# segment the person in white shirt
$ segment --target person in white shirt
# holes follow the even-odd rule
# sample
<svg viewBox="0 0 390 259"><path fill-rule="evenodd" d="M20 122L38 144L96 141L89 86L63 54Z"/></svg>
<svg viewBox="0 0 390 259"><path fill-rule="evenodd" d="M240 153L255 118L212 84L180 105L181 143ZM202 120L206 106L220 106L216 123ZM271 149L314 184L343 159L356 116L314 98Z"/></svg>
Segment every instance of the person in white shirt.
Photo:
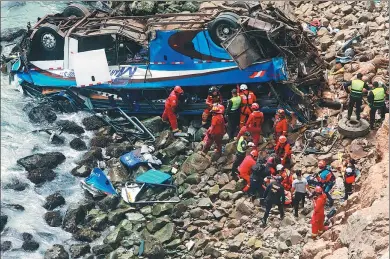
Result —
<svg viewBox="0 0 390 259"><path fill-rule="evenodd" d="M293 181L291 192L294 196L293 204L294 206L294 216L298 218L298 210L299 204L302 200L302 207L304 207L305 201L306 192L309 191L308 183L306 179L302 176L302 172L298 169L295 173L297 177L298 178Z"/></svg>

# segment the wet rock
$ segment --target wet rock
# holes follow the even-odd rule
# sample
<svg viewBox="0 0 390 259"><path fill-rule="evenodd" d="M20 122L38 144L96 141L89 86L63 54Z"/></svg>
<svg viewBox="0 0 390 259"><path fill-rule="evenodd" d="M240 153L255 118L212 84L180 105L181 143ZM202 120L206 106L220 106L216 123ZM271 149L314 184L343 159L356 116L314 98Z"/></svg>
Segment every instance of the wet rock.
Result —
<svg viewBox="0 0 390 259"><path fill-rule="evenodd" d="M82 223L85 218L86 214L86 208L82 205L76 208L69 208L66 213L64 217L62 228L66 231L71 233L75 233L78 229L77 225L81 223Z"/></svg>
<svg viewBox="0 0 390 259"><path fill-rule="evenodd" d="M192 174L188 176L187 176L184 182L192 185L196 185L196 184L200 183L201 179L199 174Z"/></svg>
<svg viewBox="0 0 390 259"><path fill-rule="evenodd" d="M65 250L63 246L59 244L54 244L50 249L46 250L45 254L44 255L44 259L69 259L69 255L67 251Z"/></svg>
<svg viewBox="0 0 390 259"><path fill-rule="evenodd" d="M132 144L129 142L128 141L124 141L124 142L118 144L118 143L113 144L109 145L106 149L106 155L110 157L113 157L118 158L122 155L132 150L133 148Z"/></svg>
<svg viewBox="0 0 390 259"><path fill-rule="evenodd" d="M17 178L13 178L12 180L11 178L11 182L7 183L6 182L3 186L4 189L12 189L16 191L21 191L25 190L28 186L28 184L24 182L22 182L18 179Z"/></svg>
<svg viewBox="0 0 390 259"><path fill-rule="evenodd" d="M145 243L144 244L144 256L150 259L158 259L165 258L165 251L160 242L154 237L150 235L146 235L148 236L144 236Z"/></svg>
<svg viewBox="0 0 390 259"><path fill-rule="evenodd" d="M207 255L209 255L214 258L217 258L222 256L222 253L220 252L210 244L209 244L205 247L204 252Z"/></svg>
<svg viewBox="0 0 390 259"><path fill-rule="evenodd" d="M95 162L103 160L102 149L98 147L97 148L93 148L85 153L80 161L77 162L78 165L85 165L92 166L97 163Z"/></svg>
<svg viewBox="0 0 390 259"><path fill-rule="evenodd" d="M112 141L111 137L103 135L95 135L90 141L90 146L93 147L97 147L104 148L108 146Z"/></svg>
<svg viewBox="0 0 390 259"><path fill-rule="evenodd" d="M75 244L71 245L69 250L72 258L78 258L89 253L91 249L90 245L88 243L85 243L81 244Z"/></svg>
<svg viewBox="0 0 390 259"><path fill-rule="evenodd" d="M28 116L31 122L36 123L42 123L47 122L45 123L50 123L54 122L57 118L57 115L56 115L52 106L48 104L41 104L37 106L32 108L28 113Z"/></svg>
<svg viewBox="0 0 390 259"><path fill-rule="evenodd" d="M23 234L22 232L22 237L23 241L31 241L33 238L32 234L25 232Z"/></svg>
<svg viewBox="0 0 390 259"><path fill-rule="evenodd" d="M172 132L169 130L165 130L160 133L159 137L157 137L156 141L155 146L157 150L162 149L168 146L174 142L175 140L175 139Z"/></svg>
<svg viewBox="0 0 390 259"><path fill-rule="evenodd" d="M89 224L91 227L91 229L97 231L101 231L105 229L107 225L108 221L108 216L104 213L105 214L100 214L93 217Z"/></svg>
<svg viewBox="0 0 390 259"><path fill-rule="evenodd" d="M178 138L180 139L177 139L171 144L162 150L160 152L163 154L164 158L172 158L176 156L185 152L188 142L188 141L182 138Z"/></svg>
<svg viewBox="0 0 390 259"><path fill-rule="evenodd" d="M39 247L39 243L34 240L25 240L22 245L22 249L26 251L36 251Z"/></svg>
<svg viewBox="0 0 390 259"><path fill-rule="evenodd" d="M82 139L78 138L74 138L69 144L72 149L79 151L87 150L87 146L85 142Z"/></svg>
<svg viewBox="0 0 390 259"><path fill-rule="evenodd" d="M95 115L93 116L84 118L82 121L82 123L84 126L86 130L97 130L102 127L106 125L106 123L101 119L97 116Z"/></svg>
<svg viewBox="0 0 390 259"><path fill-rule="evenodd" d="M84 128L77 124L76 122L67 120L60 120L55 123L63 129L61 130L70 134L74 134L79 135L84 133L85 132Z"/></svg>
<svg viewBox="0 0 390 259"><path fill-rule="evenodd" d="M125 229L119 226L106 237L103 241L104 242L102 243L109 244L111 247L116 248L120 245L121 240L125 237L126 234Z"/></svg>
<svg viewBox="0 0 390 259"><path fill-rule="evenodd" d="M102 210L105 211L113 210L118 206L119 202L120 201L119 196L115 196L111 195L109 196L107 196L100 201L97 202L97 207Z"/></svg>
<svg viewBox="0 0 390 259"><path fill-rule="evenodd" d="M63 196L58 192L56 192L46 197L46 201L43 207L48 210L52 210L60 206L65 204L65 200Z"/></svg>
<svg viewBox="0 0 390 259"><path fill-rule="evenodd" d="M58 152L49 152L47 153L40 153L28 156L17 160L17 163L22 166L28 171L39 168L47 168L52 169L56 167L60 164L64 162L66 158L65 157L62 153Z"/></svg>
<svg viewBox="0 0 390 259"><path fill-rule="evenodd" d="M110 245L106 244L101 244L103 245L97 245L93 247L92 248L92 253L95 255L104 255L108 254L114 250Z"/></svg>
<svg viewBox="0 0 390 259"><path fill-rule="evenodd" d="M9 208L13 210L22 211L26 210L25 209L22 205L16 204L2 204L3 207L5 207Z"/></svg>
<svg viewBox="0 0 390 259"><path fill-rule="evenodd" d="M10 42L18 38L19 37L23 36L27 31L26 29L22 28L10 28L1 31L1 41L4 42Z"/></svg>
<svg viewBox="0 0 390 259"><path fill-rule="evenodd" d="M57 227L61 226L62 222L62 217L60 212L58 211L50 211L45 213L44 218L47 224L52 227Z"/></svg>
<svg viewBox="0 0 390 259"><path fill-rule="evenodd" d="M197 153L194 153L185 160L180 169L180 170L188 175L193 174L200 174L206 170L210 165L211 164L211 160Z"/></svg>
<svg viewBox="0 0 390 259"><path fill-rule="evenodd" d="M173 205L171 204L165 203L161 203L153 206L152 213L153 216L158 216L166 214L170 214L173 210Z"/></svg>
<svg viewBox="0 0 390 259"><path fill-rule="evenodd" d="M108 221L114 224L118 224L121 221L126 218L128 212L133 211L133 209L131 208L124 208L122 209L118 209L111 211L108 215Z"/></svg>
<svg viewBox="0 0 390 259"><path fill-rule="evenodd" d="M4 230L5 226L6 225L8 220L8 216L4 214L1 214L0 217L0 232L2 232Z"/></svg>
<svg viewBox="0 0 390 259"><path fill-rule="evenodd" d="M54 171L50 169L46 168L37 168L27 172L29 173L28 174L27 177L32 183L36 184L40 184L45 182L54 180L54 179L56 175Z"/></svg>
<svg viewBox="0 0 390 259"><path fill-rule="evenodd" d="M129 177L129 175L126 169L120 161L119 158L111 158L107 163L107 164L109 168L108 174L107 174L110 179L110 181L114 183L119 182L117 183L122 183L127 181Z"/></svg>
<svg viewBox="0 0 390 259"><path fill-rule="evenodd" d="M91 242L101 236L101 232L97 232L89 228L82 228L78 230L73 234L73 237L77 240L85 242Z"/></svg>
<svg viewBox="0 0 390 259"><path fill-rule="evenodd" d="M175 224L173 223L168 223L154 234L154 237L162 243L164 243L171 240L175 231Z"/></svg>
<svg viewBox="0 0 390 259"><path fill-rule="evenodd" d="M93 167L86 165L79 165L77 166L71 170L71 174L77 177L88 177L90 174L93 168Z"/></svg>
<svg viewBox="0 0 390 259"><path fill-rule="evenodd" d="M2 252L10 250L12 247L12 242L10 241L3 241L0 246L0 251L2 251Z"/></svg>

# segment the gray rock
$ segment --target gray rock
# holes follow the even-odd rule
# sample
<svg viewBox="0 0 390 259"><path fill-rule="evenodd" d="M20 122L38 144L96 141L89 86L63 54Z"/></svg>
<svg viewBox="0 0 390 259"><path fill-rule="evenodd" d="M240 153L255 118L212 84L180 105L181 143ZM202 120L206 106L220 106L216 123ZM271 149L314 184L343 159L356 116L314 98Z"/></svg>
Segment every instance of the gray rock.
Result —
<svg viewBox="0 0 390 259"><path fill-rule="evenodd" d="M114 250L110 245L106 244L101 244L103 245L97 245L92 247L92 253L95 255L104 255L108 254Z"/></svg>
<svg viewBox="0 0 390 259"><path fill-rule="evenodd" d="M28 179L33 183L36 184L41 184L47 181L53 181L56 175L54 171L48 168L37 168L35 169L30 170L32 171L28 171L27 178Z"/></svg>
<svg viewBox="0 0 390 259"><path fill-rule="evenodd" d="M168 146L174 142L175 140L175 139L171 131L170 130L166 130L162 132L161 132L159 136L160 137L157 137L155 145L156 149L159 150L164 148Z"/></svg>
<svg viewBox="0 0 390 259"><path fill-rule="evenodd" d="M22 205L16 204L7 204L3 203L2 206L5 207L9 208L13 210L22 211L26 210L25 209Z"/></svg>
<svg viewBox="0 0 390 259"><path fill-rule="evenodd" d="M118 205L120 200L118 196L110 195L111 196L107 196L101 200L97 202L97 207L100 209L104 211L114 210Z"/></svg>
<svg viewBox="0 0 390 259"><path fill-rule="evenodd" d="M39 243L34 240L25 240L22 245L22 249L26 251L36 251L39 247Z"/></svg>
<svg viewBox="0 0 390 259"><path fill-rule="evenodd" d="M18 38L19 37L23 36L27 31L25 28L8 28L10 29L5 29L1 31L1 41L4 42L11 42Z"/></svg>
<svg viewBox="0 0 390 259"><path fill-rule="evenodd" d="M82 121L82 123L84 126L86 130L97 130L102 127L106 125L106 123L101 119L97 116L95 115L93 116L84 118Z"/></svg>
<svg viewBox="0 0 390 259"><path fill-rule="evenodd" d="M189 211L190 214L192 218L201 218L205 219L205 215L207 215L207 214L203 209L196 207L198 208L195 208Z"/></svg>
<svg viewBox="0 0 390 259"><path fill-rule="evenodd" d="M138 213L126 213L126 217L130 222L135 223L145 222L146 220L144 216L142 214Z"/></svg>
<svg viewBox="0 0 390 259"><path fill-rule="evenodd" d="M110 157L113 157L118 158L124 154L132 150L133 149L133 145L129 142L127 141L125 141L121 143L116 143L108 145L108 146L106 149L106 155Z"/></svg>
<svg viewBox="0 0 390 259"><path fill-rule="evenodd" d="M171 144L162 150L160 151L163 155L163 156L168 158L172 158L176 156L185 152L188 142L181 138L180 138L178 139L177 139Z"/></svg>
<svg viewBox="0 0 390 259"><path fill-rule="evenodd" d="M240 202L237 204L237 208L236 208L241 214L250 216L251 215L253 214L253 209L254 211L253 205L249 203L244 201L245 202Z"/></svg>
<svg viewBox="0 0 390 259"><path fill-rule="evenodd" d="M188 175L195 174L200 174L206 170L210 165L211 164L211 160L197 153L194 153L185 160L180 169L181 172L183 172Z"/></svg>
<svg viewBox="0 0 390 259"><path fill-rule="evenodd" d="M211 200L209 199L211 198L201 198L198 203L198 206L202 208L209 208L213 206L213 204Z"/></svg>
<svg viewBox="0 0 390 259"><path fill-rule="evenodd" d="M85 142L82 139L78 138L74 138L69 144L72 149L79 151L87 150L87 146Z"/></svg>
<svg viewBox="0 0 390 259"><path fill-rule="evenodd" d="M44 255L44 259L67 259L69 258L69 254L66 251L63 246L59 244L54 244L50 249L46 250L45 254Z"/></svg>
<svg viewBox="0 0 390 259"><path fill-rule="evenodd" d="M173 207L175 207L171 204L163 203L161 203L153 206L152 213L153 216L157 216L169 214L173 211Z"/></svg>
<svg viewBox="0 0 390 259"><path fill-rule="evenodd" d="M57 118L57 116L52 106L48 104L39 104L38 106L34 107L28 112L28 116L31 122L36 123L50 123L54 122Z"/></svg>
<svg viewBox="0 0 390 259"><path fill-rule="evenodd" d="M78 228L77 227L78 224L82 223L85 218L86 214L86 210L84 206L82 205L74 209L70 208L67 211L64 217L63 223L62 224L62 228L66 231L71 233L75 233L76 232Z"/></svg>
<svg viewBox="0 0 390 259"><path fill-rule="evenodd" d="M80 161L77 162L78 165L82 165L85 164L91 166L93 165L95 168L95 164L97 167L97 165L96 161L100 161L103 160L102 149L97 147L97 148L95 147L85 153Z"/></svg>
<svg viewBox="0 0 390 259"><path fill-rule="evenodd" d="M112 138L110 136L100 135L95 135L90 141L90 146L93 147L97 147L104 148L108 147L108 145L112 142Z"/></svg>
<svg viewBox="0 0 390 259"><path fill-rule="evenodd" d="M303 237L295 230L293 230L293 234L292 232L290 239L292 245L296 245L302 242L303 241Z"/></svg>
<svg viewBox="0 0 390 259"><path fill-rule="evenodd" d="M120 227L115 228L103 241L105 244L109 244L112 248L117 248L120 244L121 240L125 237L126 233L125 229L119 226Z"/></svg>
<svg viewBox="0 0 390 259"><path fill-rule="evenodd" d="M186 183L194 185L200 183L201 179L200 175L196 173L192 174L186 177L185 182Z"/></svg>
<svg viewBox="0 0 390 259"><path fill-rule="evenodd" d="M9 181L11 182L6 183L3 185L3 189L11 189L17 191L21 191L25 190L28 186L28 184L24 182L22 182L17 178L13 178Z"/></svg>
<svg viewBox="0 0 390 259"><path fill-rule="evenodd" d="M277 246L277 249L279 253L283 253L287 251L288 251L288 246L283 242L279 242Z"/></svg>
<svg viewBox="0 0 390 259"><path fill-rule="evenodd" d="M1 233L4 229L6 224L7 224L8 220L8 216L4 214L1 214L0 217L0 231Z"/></svg>
<svg viewBox="0 0 390 259"><path fill-rule="evenodd" d="M108 174L107 174L110 179L111 182L116 183L120 183L125 182L128 180L129 176L126 169L122 164L118 158L111 158L107 163L107 164L109 168Z"/></svg>
<svg viewBox="0 0 390 259"><path fill-rule="evenodd" d="M79 165L77 166L71 170L71 174L77 177L88 177L93 169L93 167L88 165Z"/></svg>
<svg viewBox="0 0 390 259"><path fill-rule="evenodd" d="M176 248L181 244L181 240L179 239L175 239L173 240L164 246L167 248L172 249Z"/></svg>
<svg viewBox="0 0 390 259"><path fill-rule="evenodd" d="M219 193L219 198L222 200L226 200L230 199L229 196L230 198L230 193L225 191L223 191Z"/></svg>
<svg viewBox="0 0 390 259"><path fill-rule="evenodd" d="M232 193L236 191L236 182L233 180L231 181L227 184L221 188L221 191L223 191L227 192Z"/></svg>
<svg viewBox="0 0 390 259"><path fill-rule="evenodd" d="M46 197L46 201L43 207L48 210L52 210L60 206L65 204L65 200L63 196L58 192L56 192Z"/></svg>
<svg viewBox="0 0 390 259"><path fill-rule="evenodd" d="M210 244L207 244L204 250L204 253L207 255L209 255L214 258L217 258L222 256L222 253L215 248Z"/></svg>
<svg viewBox="0 0 390 259"><path fill-rule="evenodd" d="M207 194L208 192L208 196L212 199L216 198L218 196L219 192L219 185L214 185L213 187L209 188Z"/></svg>
<svg viewBox="0 0 390 259"><path fill-rule="evenodd" d="M5 241L1 243L0 247L0 251L4 252L10 250L12 247L12 242L10 241Z"/></svg>
<svg viewBox="0 0 390 259"><path fill-rule="evenodd" d="M175 229L175 224L173 223L168 223L154 234L154 237L162 243L164 243L171 240L173 236Z"/></svg>
<svg viewBox="0 0 390 259"><path fill-rule="evenodd" d="M144 237L145 242L144 245L144 254L143 254L146 258L153 259L158 259L165 258L165 251L161 244L155 237L149 235Z"/></svg>
<svg viewBox="0 0 390 259"><path fill-rule="evenodd" d="M84 243L80 244L75 244L71 245L69 250L72 258L78 258L89 253L91 249L90 245L87 243Z"/></svg>
<svg viewBox="0 0 390 259"><path fill-rule="evenodd" d="M147 230L151 233L153 233L165 226L166 224L170 222L169 218L161 217L163 218L157 218L146 224L146 226Z"/></svg>
<svg viewBox="0 0 390 259"><path fill-rule="evenodd" d="M85 131L83 127L79 126L76 122L67 120L60 120L55 123L63 129L61 130L70 134L75 134L79 135L84 133Z"/></svg>
<svg viewBox="0 0 390 259"><path fill-rule="evenodd" d="M56 167L60 164L64 162L66 158L65 157L62 153L58 152L50 152L46 153L40 153L28 156L25 157L18 160L17 161L18 164L22 166L28 171L29 171L40 168L45 168L52 169Z"/></svg>
<svg viewBox="0 0 390 259"><path fill-rule="evenodd" d="M160 116L157 116L150 118L142 121L142 122L144 125L146 127L151 130L152 134L154 134L163 130L163 125L164 127L162 120ZM153 6L154 6L154 2L153 4L152 1L150 1ZM149 2L147 1L138 1L141 2ZM146 5L148 5L147 3Z"/></svg>
<svg viewBox="0 0 390 259"><path fill-rule="evenodd" d="M341 7L341 11L345 14L347 14L347 15L353 12L353 7L350 5L346 5Z"/></svg>
<svg viewBox="0 0 390 259"><path fill-rule="evenodd" d="M264 252L261 250L259 249L257 250L252 254L252 258L255 259L264 259L265 257Z"/></svg>
<svg viewBox="0 0 390 259"><path fill-rule="evenodd" d="M310 154L306 156L303 156L302 161L303 166L316 166L318 162L318 161L315 155L314 154Z"/></svg>
<svg viewBox="0 0 390 259"><path fill-rule="evenodd" d="M80 241L87 242L91 242L101 236L101 233L86 227L87 228L81 228L74 233L73 236L75 239Z"/></svg>
<svg viewBox="0 0 390 259"><path fill-rule="evenodd" d="M60 212L58 211L50 211L45 213L44 218L47 224L52 227L57 227L61 226L62 222L62 217Z"/></svg>
<svg viewBox="0 0 390 259"><path fill-rule="evenodd" d="M117 209L110 212L109 211L108 217L108 221L114 224L118 224L120 222L124 219L126 218L126 213L127 213L133 210L132 208L124 208L122 209ZM132 216L131 214L130 216Z"/></svg>

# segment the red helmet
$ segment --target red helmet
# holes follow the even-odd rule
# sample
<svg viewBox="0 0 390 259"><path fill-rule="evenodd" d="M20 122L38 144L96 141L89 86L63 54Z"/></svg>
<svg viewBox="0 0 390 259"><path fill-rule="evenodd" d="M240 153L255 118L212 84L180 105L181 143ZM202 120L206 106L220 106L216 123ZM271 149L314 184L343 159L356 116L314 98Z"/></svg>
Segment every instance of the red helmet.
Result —
<svg viewBox="0 0 390 259"><path fill-rule="evenodd" d="M257 159L258 155L258 151L256 150L252 150L250 153L250 154L253 158Z"/></svg>
<svg viewBox="0 0 390 259"><path fill-rule="evenodd" d="M174 92L179 93L180 94L184 92L182 88L179 86L175 86L174 88Z"/></svg>
<svg viewBox="0 0 390 259"><path fill-rule="evenodd" d="M323 193L323 189L319 186L316 186L315 189L315 193L322 194Z"/></svg>
<svg viewBox="0 0 390 259"><path fill-rule="evenodd" d="M277 113L280 115L284 115L285 113L286 112L282 109L278 109Z"/></svg>
<svg viewBox="0 0 390 259"><path fill-rule="evenodd" d="M251 109L255 111L259 110L260 106L258 105L260 104L254 103L251 105Z"/></svg>
<svg viewBox="0 0 390 259"><path fill-rule="evenodd" d="M274 164L274 157L269 157L267 160L267 164Z"/></svg>
<svg viewBox="0 0 390 259"><path fill-rule="evenodd" d="M326 162L324 160L320 160L318 163L318 168L323 169L326 167Z"/></svg>
<svg viewBox="0 0 390 259"><path fill-rule="evenodd" d="M225 109L223 105L221 104L215 103L214 105L213 103L212 112L213 112L217 114L223 114Z"/></svg>
<svg viewBox="0 0 390 259"><path fill-rule="evenodd" d="M282 136L279 137L279 142L282 143L286 143L287 139L286 137L282 135Z"/></svg>

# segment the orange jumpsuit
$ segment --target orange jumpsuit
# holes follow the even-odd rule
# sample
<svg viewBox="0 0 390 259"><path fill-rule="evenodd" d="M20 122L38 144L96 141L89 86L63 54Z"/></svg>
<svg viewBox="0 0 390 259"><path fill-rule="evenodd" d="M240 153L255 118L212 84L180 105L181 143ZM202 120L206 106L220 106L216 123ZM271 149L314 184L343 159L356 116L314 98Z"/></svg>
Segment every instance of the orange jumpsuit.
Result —
<svg viewBox="0 0 390 259"><path fill-rule="evenodd" d="M282 177L282 181L281 183L286 191L290 191L292 187L293 177L293 176L290 171L289 174L288 174L286 170L287 169L283 170L280 176Z"/></svg>
<svg viewBox="0 0 390 259"><path fill-rule="evenodd" d="M241 100L240 120L240 128L242 128L244 126L247 119L252 112L251 106L255 101L256 103L256 97L252 91L246 90L244 91L239 93Z"/></svg>
<svg viewBox="0 0 390 259"><path fill-rule="evenodd" d="M282 159L283 159L282 162L283 167L285 165L287 160L291 160L291 156L292 152L291 151L291 147L289 143L285 143L283 146L279 141L275 147L275 152L278 157Z"/></svg>
<svg viewBox="0 0 390 259"><path fill-rule="evenodd" d="M214 114L211 121L211 125L207 131L204 140L205 144L202 151L206 154L210 149L210 148L214 142L215 143L217 151L217 152L221 153L222 151L222 140L225 133L225 123L224 118L222 114Z"/></svg>
<svg viewBox="0 0 390 259"><path fill-rule="evenodd" d="M241 164L238 168L239 173L239 177L244 179L245 180L247 184L244 188L243 191L246 192L248 191L250 186L250 182L251 168L256 164L256 160L250 155L247 155Z"/></svg>
<svg viewBox="0 0 390 259"><path fill-rule="evenodd" d="M277 118L275 121L274 127L275 139L277 141L281 135L287 136L288 127L288 123L286 118L282 118L284 119Z"/></svg>
<svg viewBox="0 0 390 259"><path fill-rule="evenodd" d="M210 114L213 104L216 103L223 104L223 99L221 94L219 94L219 96L213 99L213 96L209 95L208 96L206 100L206 103L207 107L202 114L202 122L205 123L206 123Z"/></svg>
<svg viewBox="0 0 390 259"><path fill-rule="evenodd" d="M312 229L312 236L315 237L318 235L320 235L325 231L324 226L325 214L324 207L326 203L326 195L327 194L323 193L316 198L315 198L313 203L314 207L314 211L311 219Z"/></svg>
<svg viewBox="0 0 390 259"><path fill-rule="evenodd" d="M245 126L241 128L237 137L238 138L239 138L247 131L251 133L252 138L253 142L255 145L255 147L257 147L259 142L262 129L262 125L264 121L264 116L262 112L258 111L255 111L250 114Z"/></svg>
<svg viewBox="0 0 390 259"><path fill-rule="evenodd" d="M177 94L173 91L172 91L167 99L166 98L164 113L163 111L162 118L165 121L169 120L172 130L176 130L178 127L177 121L177 117L175 111L177 107L178 103L178 98Z"/></svg>

